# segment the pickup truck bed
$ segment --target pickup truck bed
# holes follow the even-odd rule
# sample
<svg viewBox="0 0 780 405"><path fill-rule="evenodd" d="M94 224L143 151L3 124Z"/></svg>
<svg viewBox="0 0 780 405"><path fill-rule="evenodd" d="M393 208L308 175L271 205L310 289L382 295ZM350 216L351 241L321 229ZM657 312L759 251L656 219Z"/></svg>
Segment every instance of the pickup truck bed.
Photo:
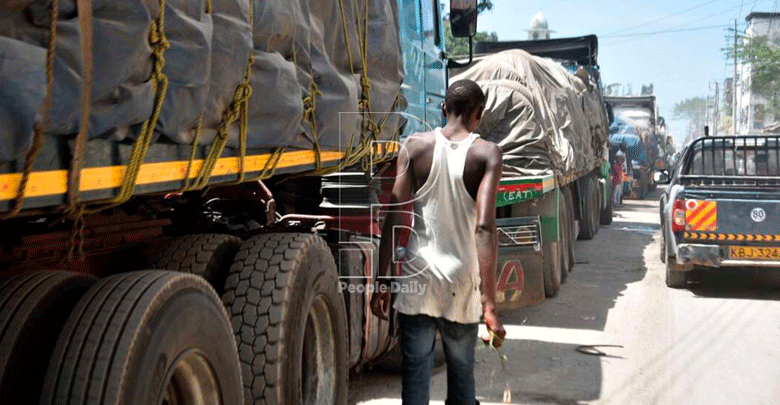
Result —
<svg viewBox="0 0 780 405"><path fill-rule="evenodd" d="M667 284L673 287L684 287L687 271L697 268L732 267L767 267L780 268L780 179L780 136L732 136L731 137L701 138L694 141L686 148L669 188L662 198L663 256L667 263Z"/></svg>

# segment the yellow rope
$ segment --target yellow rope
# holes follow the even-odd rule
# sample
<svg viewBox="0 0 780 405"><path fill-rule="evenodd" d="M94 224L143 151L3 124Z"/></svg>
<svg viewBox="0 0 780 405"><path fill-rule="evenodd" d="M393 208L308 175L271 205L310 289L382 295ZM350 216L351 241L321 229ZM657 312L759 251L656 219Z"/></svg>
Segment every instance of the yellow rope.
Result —
<svg viewBox="0 0 780 405"><path fill-rule="evenodd" d="M154 109L151 117L143 123L138 139L134 142L128 164L125 170L124 176L117 195L111 199L97 204L86 210L87 214L97 212L120 205L130 199L134 193L136 185L138 174L148 152L154 134L154 130L162 109L164 100L167 93L169 82L167 76L164 72L165 62L164 52L171 46L164 32L165 22L165 0L159 0L160 14L157 20L152 22L149 37L149 41L153 51L154 63L151 81L156 93L156 99Z"/></svg>
<svg viewBox="0 0 780 405"><path fill-rule="evenodd" d="M216 137L210 148L199 173L192 187L196 189L201 189L207 186L212 176L216 163L221 156L228 141L229 128L235 121L239 119L239 134L240 152L238 181L242 181L244 177L244 164L246 153L246 140L248 128L248 117L249 103L252 93L252 88L250 82L252 68L254 60L251 49L248 58L243 81L236 89L231 103L223 114L219 129ZM254 3L250 0L249 25L253 26Z"/></svg>
<svg viewBox="0 0 780 405"><path fill-rule="evenodd" d="M52 0L50 11L50 20L46 58L45 64L46 76L46 87L41 114L41 120L34 125L34 132L31 146L26 156L25 165L15 198L13 208L2 218L5 219L14 217L20 213L23 207L26 189L32 169L33 164L37 157L43 142L43 138L46 128L50 125L49 116L52 106L52 97L55 52L56 50L57 28L59 13L59 0Z"/></svg>

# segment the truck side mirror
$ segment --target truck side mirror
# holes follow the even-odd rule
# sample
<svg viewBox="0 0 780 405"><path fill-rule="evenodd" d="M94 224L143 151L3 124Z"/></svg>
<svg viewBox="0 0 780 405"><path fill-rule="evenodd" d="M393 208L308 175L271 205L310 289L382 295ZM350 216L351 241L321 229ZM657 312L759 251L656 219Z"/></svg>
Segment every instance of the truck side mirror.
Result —
<svg viewBox="0 0 780 405"><path fill-rule="evenodd" d="M450 0L450 17L451 29L453 37L473 37L477 31L477 0Z"/></svg>
<svg viewBox="0 0 780 405"><path fill-rule="evenodd" d="M671 179L668 171L667 170L663 170L661 171L657 171L653 173L654 181L657 184L665 185L670 183Z"/></svg>

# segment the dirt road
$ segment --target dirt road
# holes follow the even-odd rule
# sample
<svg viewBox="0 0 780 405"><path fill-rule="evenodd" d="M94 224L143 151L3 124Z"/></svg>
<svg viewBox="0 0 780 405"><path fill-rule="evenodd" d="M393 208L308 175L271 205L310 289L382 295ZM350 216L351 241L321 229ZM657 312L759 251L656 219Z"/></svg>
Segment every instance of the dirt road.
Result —
<svg viewBox="0 0 780 405"><path fill-rule="evenodd" d="M780 277L773 273L747 273L743 271L721 271L700 276L685 290L668 289L664 282L664 266L659 257L659 222L656 197L642 201L628 201L618 210L613 225L602 228L594 240L576 243L577 264L558 296L537 306L501 313L509 335L504 347L513 404L574 404L587 403L610 404L780 404ZM375 370L353 377L350 383L350 404L400 404L400 375ZM503 403L504 376L497 354L486 348L477 349L476 377L478 397L483 405ZM432 404L444 404L446 390L446 370L442 366L434 371L431 396Z"/></svg>

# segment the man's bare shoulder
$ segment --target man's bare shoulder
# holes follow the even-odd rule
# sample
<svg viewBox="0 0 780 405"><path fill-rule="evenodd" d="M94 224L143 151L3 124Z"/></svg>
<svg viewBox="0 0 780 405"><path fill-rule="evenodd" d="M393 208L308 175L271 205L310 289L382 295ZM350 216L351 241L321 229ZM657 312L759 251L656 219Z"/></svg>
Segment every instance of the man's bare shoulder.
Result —
<svg viewBox="0 0 780 405"><path fill-rule="evenodd" d="M412 157L424 151L431 149L435 144L435 135L433 131L415 133L409 136L404 142L404 147L407 151L411 157Z"/></svg>
<svg viewBox="0 0 780 405"><path fill-rule="evenodd" d="M499 145L495 143L481 138L477 138L474 142L472 147L473 151L478 158L483 159L487 161L500 161L502 158L502 151Z"/></svg>

